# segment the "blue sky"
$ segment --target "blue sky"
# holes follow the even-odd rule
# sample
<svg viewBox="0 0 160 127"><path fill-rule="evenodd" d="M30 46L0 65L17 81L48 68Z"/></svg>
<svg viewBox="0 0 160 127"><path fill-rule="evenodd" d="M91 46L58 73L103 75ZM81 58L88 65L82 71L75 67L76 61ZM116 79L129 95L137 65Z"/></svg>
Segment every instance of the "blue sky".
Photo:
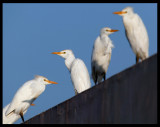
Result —
<svg viewBox="0 0 160 127"><path fill-rule="evenodd" d="M125 35L123 22L121 16L115 15L112 12L119 11L128 6L132 6L135 12L139 14L145 24L149 37L149 57L158 52L157 51L157 4L155 3L113 3L82 3L75 4L77 3L41 3L37 4L33 3L4 3L3 6L3 107L12 101L14 95L18 89L22 85L27 81L33 79L35 75L42 75L53 81L58 82L58 84L51 85L47 85L45 90L34 103L36 105L30 107L24 117L25 121L40 113L74 96L75 95L69 72L64 63L64 59L56 55L51 54L51 52L64 50L65 49L71 49L74 53L76 57L82 59L86 65L91 76L91 58L92 48L95 40L99 34L102 27L109 27L113 29L118 29L119 31L109 36L111 39L115 47L112 51L111 61L106 75L106 79L118 73L135 64L135 56L129 45ZM15 123L22 123L21 118ZM92 86L94 86L92 79L91 80Z"/></svg>

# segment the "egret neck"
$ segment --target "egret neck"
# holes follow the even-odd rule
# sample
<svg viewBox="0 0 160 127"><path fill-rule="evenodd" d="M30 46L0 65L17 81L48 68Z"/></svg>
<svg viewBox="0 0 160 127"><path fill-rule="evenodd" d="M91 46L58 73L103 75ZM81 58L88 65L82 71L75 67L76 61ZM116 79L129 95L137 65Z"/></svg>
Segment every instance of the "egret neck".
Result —
<svg viewBox="0 0 160 127"><path fill-rule="evenodd" d="M65 64L69 71L71 71L71 66L74 60L75 60L75 56L72 54L70 54L65 60Z"/></svg>
<svg viewBox="0 0 160 127"><path fill-rule="evenodd" d="M112 42L108 36L109 35L104 34L100 34L101 43L102 41L103 43L104 44L106 48L110 48L108 47L113 48L114 46L112 43ZM107 43L106 44L106 42L107 42Z"/></svg>

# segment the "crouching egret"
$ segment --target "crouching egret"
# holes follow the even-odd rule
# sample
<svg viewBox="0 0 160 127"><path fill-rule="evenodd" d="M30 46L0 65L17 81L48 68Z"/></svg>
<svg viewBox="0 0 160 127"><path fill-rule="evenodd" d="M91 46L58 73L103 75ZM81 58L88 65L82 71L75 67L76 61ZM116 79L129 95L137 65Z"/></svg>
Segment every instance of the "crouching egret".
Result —
<svg viewBox="0 0 160 127"><path fill-rule="evenodd" d="M114 32L119 31L117 30L112 30L111 28L106 27L102 28L100 34L96 39L94 43L93 49L92 52L91 62L92 72L92 79L93 79L96 86L97 80L99 84L100 83L103 77L104 81L105 79L106 73L108 69L108 68L111 58L112 49L114 46L112 43L112 42L108 36L109 35L113 33Z"/></svg>
<svg viewBox="0 0 160 127"><path fill-rule="evenodd" d="M41 94L43 93L45 89L45 85L50 84L58 84L55 82L51 81L46 78L42 76L37 75L36 77L35 75L35 78L29 81L28 81L21 86L17 91L15 95L12 100L12 101L7 109L7 111L5 113L6 117L8 117L14 113L18 115L20 115L21 118L24 123L24 116L23 118L24 113L30 106L31 105L35 105L33 104L32 104L35 99Z"/></svg>
<svg viewBox="0 0 160 127"><path fill-rule="evenodd" d="M75 58L74 54L73 54L72 50L63 50L59 52L52 52L52 54L56 54L64 58L65 60L65 64L69 71L70 71L71 77L72 82L74 87L75 93L76 94L80 93L91 87L90 78L88 71L84 63L81 59Z"/></svg>
<svg viewBox="0 0 160 127"><path fill-rule="evenodd" d="M134 13L134 12L132 7L127 7L121 11L117 12L114 12L114 14L117 14L123 17L123 22L125 29L126 36L129 42L132 49L136 56L136 63L140 62L139 61L139 59L143 60L147 58L148 56L149 44L149 40L146 28L142 20L138 14Z"/></svg>
<svg viewBox="0 0 160 127"><path fill-rule="evenodd" d="M11 115L7 117L5 114L5 113L7 110L10 104L10 103L4 107L3 110L3 124L12 124L17 121L20 117L21 116L15 113L12 113ZM23 116L27 111L26 109L23 113Z"/></svg>

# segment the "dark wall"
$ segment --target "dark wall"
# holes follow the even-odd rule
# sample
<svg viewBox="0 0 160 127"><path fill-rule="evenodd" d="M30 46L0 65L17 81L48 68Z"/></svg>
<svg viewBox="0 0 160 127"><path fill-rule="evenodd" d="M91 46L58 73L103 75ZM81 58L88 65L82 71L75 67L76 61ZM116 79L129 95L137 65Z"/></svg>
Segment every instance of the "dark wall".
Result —
<svg viewBox="0 0 160 127"><path fill-rule="evenodd" d="M68 100L54 107L47 110L25 122L29 124L75 124L114 124L121 124L132 123L136 124L143 123L151 123L149 124L157 123L157 54L152 56L144 61L125 70L115 75L101 83Z"/></svg>

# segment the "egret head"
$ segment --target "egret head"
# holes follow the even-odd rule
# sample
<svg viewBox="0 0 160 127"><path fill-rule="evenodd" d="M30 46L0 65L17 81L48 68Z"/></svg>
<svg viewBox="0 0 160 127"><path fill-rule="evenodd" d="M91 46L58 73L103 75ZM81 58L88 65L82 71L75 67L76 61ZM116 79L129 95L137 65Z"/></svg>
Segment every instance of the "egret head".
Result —
<svg viewBox="0 0 160 127"><path fill-rule="evenodd" d="M133 14L133 8L131 7L127 7L125 8L121 11L115 12L112 14L117 14L121 16L124 16Z"/></svg>
<svg viewBox="0 0 160 127"><path fill-rule="evenodd" d="M59 52L52 52L52 54L56 54L64 58L65 59L66 59L71 56L74 56L73 52L71 51L73 50L63 50Z"/></svg>
<svg viewBox="0 0 160 127"><path fill-rule="evenodd" d="M35 79L45 85L50 84L59 84L53 81L48 80L47 78L42 76L37 75L36 74Z"/></svg>
<svg viewBox="0 0 160 127"><path fill-rule="evenodd" d="M119 30L114 30L108 27L105 27L101 29L101 36L102 34L109 35L113 33L113 32L117 32Z"/></svg>

